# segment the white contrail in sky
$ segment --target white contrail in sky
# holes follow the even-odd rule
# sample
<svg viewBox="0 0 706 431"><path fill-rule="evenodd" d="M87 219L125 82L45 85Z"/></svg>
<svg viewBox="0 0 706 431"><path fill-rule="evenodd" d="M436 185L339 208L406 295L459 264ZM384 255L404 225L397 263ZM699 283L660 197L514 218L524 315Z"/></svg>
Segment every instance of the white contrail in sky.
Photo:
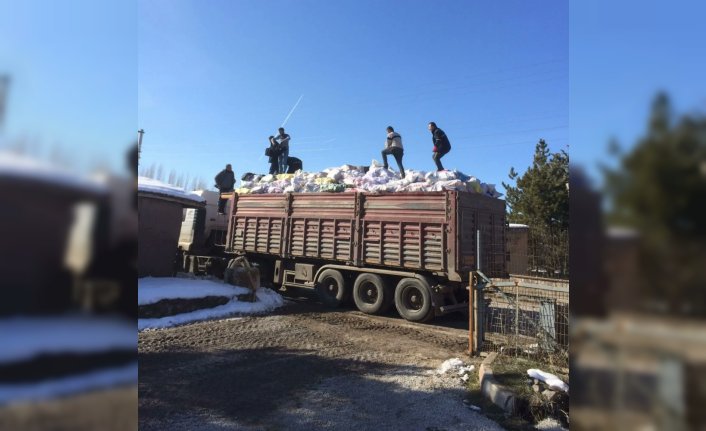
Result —
<svg viewBox="0 0 706 431"><path fill-rule="evenodd" d="M293 107L288 114L280 127L284 127L290 117L302 99L303 98L303 94L302 94L297 101Z"/></svg>

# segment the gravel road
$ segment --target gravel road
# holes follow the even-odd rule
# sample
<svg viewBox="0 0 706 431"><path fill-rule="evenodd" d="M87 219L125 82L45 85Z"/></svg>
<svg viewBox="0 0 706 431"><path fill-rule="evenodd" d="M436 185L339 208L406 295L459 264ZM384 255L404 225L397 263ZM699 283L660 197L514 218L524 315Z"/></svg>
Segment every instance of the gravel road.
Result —
<svg viewBox="0 0 706 431"><path fill-rule="evenodd" d="M499 425L466 407L463 402L465 391L457 375L437 375L434 371L446 358L459 357L466 361L467 331L447 326L413 324L396 317L371 317L353 310L331 311L311 302L288 302L287 306L270 315L205 322L174 328L141 332L139 336L139 424L141 430L423 430L502 430Z"/></svg>

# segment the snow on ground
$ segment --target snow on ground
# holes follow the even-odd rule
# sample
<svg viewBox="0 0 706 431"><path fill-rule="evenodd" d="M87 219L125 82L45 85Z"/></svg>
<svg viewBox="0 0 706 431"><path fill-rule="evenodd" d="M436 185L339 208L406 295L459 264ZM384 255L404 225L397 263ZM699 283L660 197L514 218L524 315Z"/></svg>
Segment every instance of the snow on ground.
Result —
<svg viewBox="0 0 706 431"><path fill-rule="evenodd" d="M221 281L217 281L209 279L169 278L160 278L147 277L138 279L138 305L145 305L155 303L164 299L186 299L201 298L209 296L224 296L230 298L240 294L244 294L251 291L247 288L226 284Z"/></svg>
<svg viewBox="0 0 706 431"><path fill-rule="evenodd" d="M0 151L0 177L11 177L19 179L25 179L38 180L57 185L99 193L103 193L107 191L106 187L98 182L79 175L74 172L68 170L24 155L8 151Z"/></svg>
<svg viewBox="0 0 706 431"><path fill-rule="evenodd" d="M255 175L250 181L242 181L236 192L246 194L301 192L337 192L356 191L379 192L414 192L455 190L483 194L491 197L498 198L503 195L495 190L495 185L483 183L476 178L465 174L457 170L436 172L428 172L409 169L404 171L406 175L403 179L398 172L388 169L384 169L379 162L373 160L367 172L359 167L349 165L333 168L329 168L317 173L299 171L294 174L264 175Z"/></svg>
<svg viewBox="0 0 706 431"><path fill-rule="evenodd" d="M30 360L42 354L83 353L92 353L118 349L134 349L137 344L137 335L134 322L107 317L94 317L79 315L64 315L48 317L13 317L0 320L0 332L3 342L0 351L0 364Z"/></svg>
<svg viewBox="0 0 706 431"><path fill-rule="evenodd" d="M569 392L569 386L559 378L553 374L542 371L538 369L528 369L527 373L530 377L544 382L548 386L552 389L560 390L568 394Z"/></svg>
<svg viewBox="0 0 706 431"><path fill-rule="evenodd" d="M204 198L192 192L187 192L182 188L153 179L140 176L138 179L138 191L143 192L147 192L169 196L190 200L197 202L205 202Z"/></svg>
<svg viewBox="0 0 706 431"><path fill-rule="evenodd" d="M198 321L227 317L237 314L255 314L267 312L284 305L284 300L279 294L268 288L259 288L256 292L256 301L251 303L238 300L236 295L247 293L251 290L242 287L230 285L204 279L165 278L144 278L139 280L138 301L140 305L154 303L164 299L187 298L199 298L209 296L224 296L232 298L228 303L212 308L195 310L191 312L158 318L144 319L138 319L138 330L165 328Z"/></svg>
<svg viewBox="0 0 706 431"><path fill-rule="evenodd" d="M546 431L569 431L561 425L556 419L546 418L536 424L535 427L536 429Z"/></svg>
<svg viewBox="0 0 706 431"><path fill-rule="evenodd" d="M458 358L452 358L444 361L436 371L437 374L444 374L450 371L455 371L458 375L462 375L472 371L476 368L473 365L465 366L462 360Z"/></svg>
<svg viewBox="0 0 706 431"><path fill-rule="evenodd" d="M135 384L138 379L138 364L135 362L124 366L105 369L67 377L33 383L11 384L0 384L0 405L11 403L42 400L64 395L124 384ZM133 341L133 349L136 345L136 341Z"/></svg>

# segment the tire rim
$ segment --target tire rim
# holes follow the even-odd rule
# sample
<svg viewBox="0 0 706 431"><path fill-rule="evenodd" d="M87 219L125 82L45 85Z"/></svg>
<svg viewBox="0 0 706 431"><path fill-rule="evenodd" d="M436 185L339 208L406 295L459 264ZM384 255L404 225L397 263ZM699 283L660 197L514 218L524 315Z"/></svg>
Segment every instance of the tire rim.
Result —
<svg viewBox="0 0 706 431"><path fill-rule="evenodd" d="M424 298L422 294L421 290L415 287L409 287L404 291L403 301L405 308L411 311L417 311L421 310L424 304Z"/></svg>
<svg viewBox="0 0 706 431"><path fill-rule="evenodd" d="M325 278L322 284L324 288L324 292L329 296L330 296L334 298L338 295L339 288L338 284L335 279L331 278Z"/></svg>
<svg viewBox="0 0 706 431"><path fill-rule="evenodd" d="M367 304L375 304L379 297L377 288L374 284L369 282L365 282L361 287L361 300Z"/></svg>

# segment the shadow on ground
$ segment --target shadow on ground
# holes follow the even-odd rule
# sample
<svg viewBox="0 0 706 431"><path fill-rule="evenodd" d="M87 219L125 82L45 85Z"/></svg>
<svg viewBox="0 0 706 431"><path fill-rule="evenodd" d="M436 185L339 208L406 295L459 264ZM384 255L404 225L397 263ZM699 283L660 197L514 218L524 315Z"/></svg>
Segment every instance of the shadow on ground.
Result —
<svg viewBox="0 0 706 431"><path fill-rule="evenodd" d="M190 352L148 353L140 355L139 412L140 430L167 429L282 429L295 430L328 429L334 430L359 429L391 430L396 429L424 430L499 429L496 424L465 407L462 402L466 391L462 386L444 386L440 377L428 374L426 368L320 357L316 351L265 348L246 350L226 350L213 353Z"/></svg>

